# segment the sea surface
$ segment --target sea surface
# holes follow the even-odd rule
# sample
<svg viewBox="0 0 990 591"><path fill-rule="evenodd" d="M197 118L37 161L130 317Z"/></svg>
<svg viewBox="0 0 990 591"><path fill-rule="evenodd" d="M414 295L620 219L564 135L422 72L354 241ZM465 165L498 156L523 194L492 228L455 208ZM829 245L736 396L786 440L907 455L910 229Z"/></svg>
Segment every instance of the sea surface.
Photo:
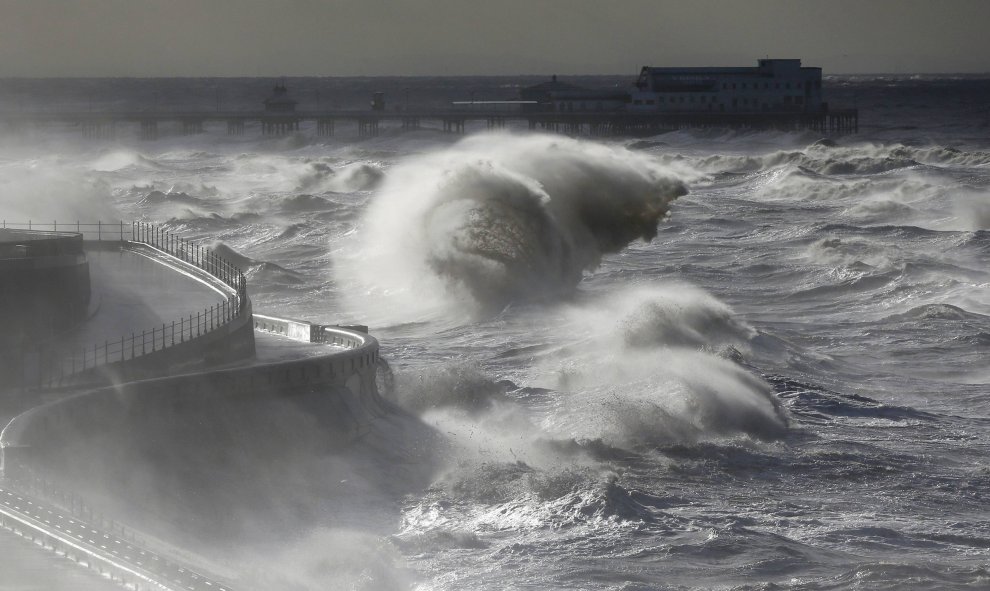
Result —
<svg viewBox="0 0 990 591"><path fill-rule="evenodd" d="M392 369L386 395L442 435L425 488L404 486L402 467L368 456L369 469L394 475L395 501L373 506L314 490L313 504L349 508L339 526L300 527L294 540L245 559L259 547L245 542L243 588L475 590L540 589L990 589L990 96L990 80L977 77L831 76L824 87L831 106L860 108L860 133L827 139L813 132L685 130L642 138L593 139L469 128L465 136L388 128L369 139L339 124L336 137L320 138L306 124L298 134L270 139L249 126L244 136L228 137L219 124L191 137L163 125L160 139L141 142L136 130L120 127L115 139L89 140L71 126L7 129L0 136L0 216L8 221L144 220L218 249L244 267L256 311L326 323L368 324ZM0 80L0 110L250 108L268 93L269 80L18 80ZM390 106L508 98L532 78L289 79L302 107L363 107L374 90L386 90ZM620 77L588 77L577 82L608 86L631 81ZM414 445L398 433L379 433L395 449ZM27 542L0 536L0 566L7 547Z"/></svg>

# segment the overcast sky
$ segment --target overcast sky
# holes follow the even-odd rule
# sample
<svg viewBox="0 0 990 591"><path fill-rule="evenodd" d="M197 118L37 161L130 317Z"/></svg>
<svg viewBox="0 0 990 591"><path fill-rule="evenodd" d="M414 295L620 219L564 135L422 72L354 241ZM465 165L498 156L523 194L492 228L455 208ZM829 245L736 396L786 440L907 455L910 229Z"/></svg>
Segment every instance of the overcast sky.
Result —
<svg viewBox="0 0 990 591"><path fill-rule="evenodd" d="M0 0L0 76L193 76L515 74L629 74L643 65L752 65L758 57L797 57L830 73L893 72L990 72L990 0L295 0Z"/></svg>

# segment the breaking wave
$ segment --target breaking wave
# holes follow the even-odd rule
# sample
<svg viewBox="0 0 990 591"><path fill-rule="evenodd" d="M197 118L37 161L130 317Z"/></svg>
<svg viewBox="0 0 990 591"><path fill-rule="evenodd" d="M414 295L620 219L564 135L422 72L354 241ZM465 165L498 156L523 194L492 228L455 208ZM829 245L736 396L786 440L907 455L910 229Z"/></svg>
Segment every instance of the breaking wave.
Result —
<svg viewBox="0 0 990 591"><path fill-rule="evenodd" d="M405 291L413 300L434 299L445 293L479 311L492 313L515 301L551 298L574 289L585 271L596 268L605 254L617 252L636 239L648 241L656 236L658 223L667 216L671 201L686 193L685 187L652 158L623 149L556 137L496 135L473 136L448 149L408 160L391 171L366 217L362 256L355 258L356 279L374 291L394 295Z"/></svg>

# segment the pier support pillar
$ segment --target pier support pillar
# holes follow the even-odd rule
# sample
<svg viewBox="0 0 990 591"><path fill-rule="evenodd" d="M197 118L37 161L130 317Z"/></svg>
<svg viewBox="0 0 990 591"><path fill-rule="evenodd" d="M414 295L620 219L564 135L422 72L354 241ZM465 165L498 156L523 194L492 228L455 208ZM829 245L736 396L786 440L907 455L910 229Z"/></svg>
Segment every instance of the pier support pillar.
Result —
<svg viewBox="0 0 990 591"><path fill-rule="evenodd" d="M263 135L270 136L278 136L287 134L299 130L299 119L291 118L283 118L275 119L262 119L262 127Z"/></svg>
<svg viewBox="0 0 990 591"><path fill-rule="evenodd" d="M321 137L332 137L335 132L335 120L331 118L322 118L317 120L317 135Z"/></svg>
<svg viewBox="0 0 990 591"><path fill-rule="evenodd" d="M465 121L463 118L443 118L443 129L444 133L464 133Z"/></svg>
<svg viewBox="0 0 990 591"><path fill-rule="evenodd" d="M111 139L115 138L115 121L91 120L81 122L80 126L84 137L91 139Z"/></svg>
<svg viewBox="0 0 990 591"><path fill-rule="evenodd" d="M140 123L140 139L145 140L156 140L159 136L158 124L157 120L142 120Z"/></svg>
<svg viewBox="0 0 990 591"><path fill-rule="evenodd" d="M245 126L245 122L240 119L231 119L227 121L227 135L232 136L239 136L244 134Z"/></svg>
<svg viewBox="0 0 990 591"><path fill-rule="evenodd" d="M379 119L377 118L362 118L358 120L358 132L360 137L373 137L378 136L380 132Z"/></svg>
<svg viewBox="0 0 990 591"><path fill-rule="evenodd" d="M190 135L203 133L203 120L199 119L185 119L181 121L182 131L182 135Z"/></svg>

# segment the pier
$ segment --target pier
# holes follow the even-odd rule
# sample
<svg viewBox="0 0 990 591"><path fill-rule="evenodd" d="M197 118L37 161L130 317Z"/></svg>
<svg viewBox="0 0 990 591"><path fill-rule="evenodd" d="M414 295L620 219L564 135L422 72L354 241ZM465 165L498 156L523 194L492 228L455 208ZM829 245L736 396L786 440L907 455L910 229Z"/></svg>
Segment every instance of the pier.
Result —
<svg viewBox="0 0 990 591"><path fill-rule="evenodd" d="M318 137L330 137L342 133L351 133L359 137L376 137L387 129L407 131L431 128L449 134L463 134L470 125L491 130L513 126L535 131L603 137L644 136L682 129L716 128L737 129L809 130L832 135L858 133L858 113L856 109L829 110L818 112L699 112L566 111L534 112L489 109L451 109L357 110L297 111L277 114L267 111L148 112L140 111L0 113L0 130L24 130L26 126L44 127L54 125L63 125L76 128L86 137L96 139L113 139L129 126L141 140L154 140L164 135L163 128L168 125L176 136L206 133L210 124L232 136L243 136L249 128L265 136L279 136L303 132L303 123Z"/></svg>

